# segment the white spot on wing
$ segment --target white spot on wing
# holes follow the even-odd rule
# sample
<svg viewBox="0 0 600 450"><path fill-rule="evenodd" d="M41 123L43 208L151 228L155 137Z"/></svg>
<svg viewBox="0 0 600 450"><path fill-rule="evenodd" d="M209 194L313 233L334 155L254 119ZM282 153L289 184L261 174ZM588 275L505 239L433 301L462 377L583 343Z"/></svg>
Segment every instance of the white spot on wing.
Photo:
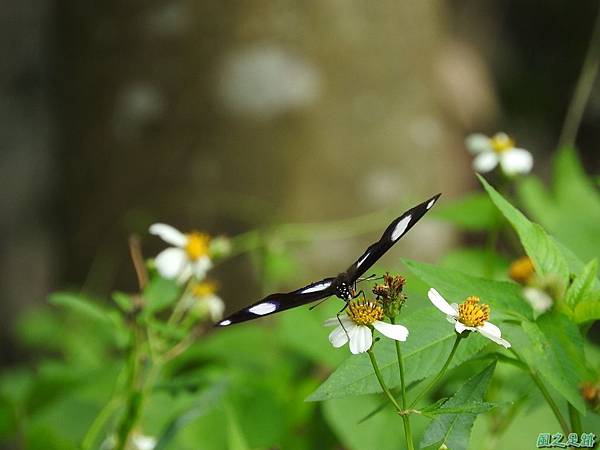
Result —
<svg viewBox="0 0 600 450"><path fill-rule="evenodd" d="M305 289L300 293L308 293L321 291L327 288L331 285L330 281L322 283L321 283L311 287Z"/></svg>
<svg viewBox="0 0 600 450"><path fill-rule="evenodd" d="M357 266L355 267L359 268L364 262L368 257L370 253L371 252L367 252L357 263Z"/></svg>
<svg viewBox="0 0 600 450"><path fill-rule="evenodd" d="M253 314L259 315L263 315L268 314L276 310L277 309L277 305L273 303L266 302L253 306L254 307L248 309L249 312Z"/></svg>
<svg viewBox="0 0 600 450"><path fill-rule="evenodd" d="M436 200L435 198L433 199L427 204L426 209L429 210L434 204Z"/></svg>
<svg viewBox="0 0 600 450"><path fill-rule="evenodd" d="M396 226L392 233L391 238L392 241L395 241L400 238L405 231L407 227L411 220L412 216L408 215L399 222Z"/></svg>
<svg viewBox="0 0 600 450"><path fill-rule="evenodd" d="M231 324L233 322L230 320L224 320L219 323L219 326L226 326Z"/></svg>

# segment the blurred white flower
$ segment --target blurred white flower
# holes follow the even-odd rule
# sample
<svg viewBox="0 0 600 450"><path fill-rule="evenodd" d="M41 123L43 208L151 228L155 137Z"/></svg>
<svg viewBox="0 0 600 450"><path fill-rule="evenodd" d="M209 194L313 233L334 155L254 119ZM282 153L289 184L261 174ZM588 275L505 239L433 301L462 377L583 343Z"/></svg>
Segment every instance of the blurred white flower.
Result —
<svg viewBox="0 0 600 450"><path fill-rule="evenodd" d="M208 315L213 322L216 322L222 318L225 307L223 300L215 293L217 287L215 283L209 281L205 281L200 283L196 283L191 289L191 293L194 301L193 307L203 316Z"/></svg>
<svg viewBox="0 0 600 450"><path fill-rule="evenodd" d="M134 450L153 450L157 443L156 439L154 437L140 434L136 434L132 436L132 442Z"/></svg>
<svg viewBox="0 0 600 450"><path fill-rule="evenodd" d="M354 354L364 353L370 349L372 345L372 327L388 338L400 341L406 341L409 333L408 329L402 325L396 324L392 324L381 321L384 315L383 309L377 302L358 300L351 301L347 309L347 316L330 318L325 322L324 326L332 326L339 325L329 334L329 340L332 345L337 348L341 347L349 342L350 351Z"/></svg>
<svg viewBox="0 0 600 450"><path fill-rule="evenodd" d="M535 313L540 314L544 313L552 307L553 301L552 297L543 290L535 287L524 287L523 290L523 296L531 306Z"/></svg>
<svg viewBox="0 0 600 450"><path fill-rule="evenodd" d="M499 163L503 172L508 176L513 176L519 174L526 174L530 172L533 166L533 158L530 152L524 149L515 147L515 142L506 133L497 133L491 138L480 133L470 135L466 138L465 143L467 148L472 154L476 155L473 161L473 168L478 172L484 173L492 171Z"/></svg>
<svg viewBox="0 0 600 450"><path fill-rule="evenodd" d="M450 305L436 290L432 288L428 292L428 296L433 305L446 315L449 322L454 323L456 332L461 333L467 330L478 332L485 337L506 348L510 348L511 344L501 337L501 330L496 326L487 321L489 317L490 311L489 305L483 304L479 304L479 298L473 296L466 299L461 305L455 304Z"/></svg>
<svg viewBox="0 0 600 450"><path fill-rule="evenodd" d="M155 264L158 271L164 278L175 279L180 283L185 283L193 276L199 280L203 278L208 270L212 267L212 263L209 257L209 252L210 238L207 234L196 232L185 234L170 226L161 223L151 225L148 231L152 234L158 236L166 242L174 246L164 250L155 257Z"/></svg>

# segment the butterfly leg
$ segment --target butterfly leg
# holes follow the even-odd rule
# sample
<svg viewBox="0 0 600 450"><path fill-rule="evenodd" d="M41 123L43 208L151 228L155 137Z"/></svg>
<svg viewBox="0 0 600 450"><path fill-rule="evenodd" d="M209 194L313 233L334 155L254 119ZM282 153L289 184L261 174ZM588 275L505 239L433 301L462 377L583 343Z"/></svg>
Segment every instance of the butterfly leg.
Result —
<svg viewBox="0 0 600 450"><path fill-rule="evenodd" d="M352 297L353 299L358 297L362 295L363 300L366 301L366 297L364 292L365 291L361 290L357 292L352 293L355 294Z"/></svg>
<svg viewBox="0 0 600 450"><path fill-rule="evenodd" d="M344 331L349 341L350 338L347 331L342 322L340 318L340 314L342 314L346 309L349 305L349 301L347 300L343 300L345 301L345 305L344 306L336 315L336 317L340 325Z"/></svg>

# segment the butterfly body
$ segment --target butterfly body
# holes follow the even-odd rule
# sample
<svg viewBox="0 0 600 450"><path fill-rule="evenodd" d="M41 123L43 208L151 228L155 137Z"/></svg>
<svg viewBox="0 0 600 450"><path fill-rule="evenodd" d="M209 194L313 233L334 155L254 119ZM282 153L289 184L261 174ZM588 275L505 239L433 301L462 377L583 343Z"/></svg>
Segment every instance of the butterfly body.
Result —
<svg viewBox="0 0 600 450"><path fill-rule="evenodd" d="M254 319L330 297L334 295L347 302L356 296L354 287L359 278L378 260L403 236L411 229L414 225L435 203L441 194L437 194L431 198L408 210L391 222L378 241L369 246L363 254L344 272L339 273L336 277L327 278L310 284L293 292L272 294L253 304L236 312L219 322L216 326L227 326L232 324Z"/></svg>

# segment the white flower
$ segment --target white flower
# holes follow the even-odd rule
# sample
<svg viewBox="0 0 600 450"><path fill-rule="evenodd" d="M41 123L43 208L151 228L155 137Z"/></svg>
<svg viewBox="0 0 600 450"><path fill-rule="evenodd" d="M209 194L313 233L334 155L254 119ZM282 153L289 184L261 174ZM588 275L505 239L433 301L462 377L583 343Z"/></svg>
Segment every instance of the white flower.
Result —
<svg viewBox="0 0 600 450"><path fill-rule="evenodd" d="M155 264L158 271L164 278L175 279L181 283L185 283L192 275L198 279L202 279L207 271L212 267L212 263L208 255L210 238L205 233L193 232L188 234L184 234L169 225L158 223L150 226L149 231L152 234L158 236L166 242L174 246L166 249L159 253L155 259Z"/></svg>
<svg viewBox="0 0 600 450"><path fill-rule="evenodd" d="M523 290L523 295L528 302L536 313L539 314L545 313L547 311L552 307L553 301L552 297L543 290L538 288L532 287L525 287Z"/></svg>
<svg viewBox="0 0 600 450"><path fill-rule="evenodd" d="M478 172L484 173L489 172L495 168L499 163L502 170L507 176L513 176L519 174L526 174L530 172L533 166L533 158L530 152L524 149L515 147L515 142L505 133L497 133L491 138L482 134L477 133L468 136L465 141L466 146L469 151L476 156L473 161L473 168Z"/></svg>
<svg viewBox="0 0 600 450"><path fill-rule="evenodd" d="M465 330L478 332L485 337L506 348L510 348L511 344L501 337L501 332L499 328L488 321L490 310L488 305L479 304L479 297L468 297L461 305L455 304L450 305L435 289L431 288L428 292L428 297L435 307L447 315L447 320L455 325L455 331L462 334Z"/></svg>
<svg viewBox="0 0 600 450"><path fill-rule="evenodd" d="M156 439L153 437L140 434L136 434L132 437L132 441L133 447L137 450L153 450L157 443Z"/></svg>
<svg viewBox="0 0 600 450"><path fill-rule="evenodd" d="M204 282L195 284L191 289L193 304L192 306L204 317L207 313L213 322L216 322L222 318L225 309L225 305L222 299L215 294L217 285L211 282L204 281Z"/></svg>
<svg viewBox="0 0 600 450"><path fill-rule="evenodd" d="M341 347L349 342L350 351L354 354L364 353L370 349L372 345L372 331L370 325L386 337L400 341L406 341L409 333L407 328L398 324L392 324L384 322L378 319L383 318L383 310L379 303L359 300L350 302L347 309L347 315L328 319L324 324L326 326L332 326L339 325L329 334L329 340L332 345L337 348Z"/></svg>

